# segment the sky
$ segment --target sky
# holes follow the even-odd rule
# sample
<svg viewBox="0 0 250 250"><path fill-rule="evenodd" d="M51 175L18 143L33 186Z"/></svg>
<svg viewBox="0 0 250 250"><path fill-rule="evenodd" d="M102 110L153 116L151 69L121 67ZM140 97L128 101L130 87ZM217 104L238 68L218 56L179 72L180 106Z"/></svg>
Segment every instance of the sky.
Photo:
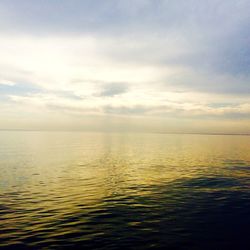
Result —
<svg viewBox="0 0 250 250"><path fill-rule="evenodd" d="M103 131L124 131L172 133L250 133L250 0L95 0L0 0L0 129L90 130Z"/></svg>

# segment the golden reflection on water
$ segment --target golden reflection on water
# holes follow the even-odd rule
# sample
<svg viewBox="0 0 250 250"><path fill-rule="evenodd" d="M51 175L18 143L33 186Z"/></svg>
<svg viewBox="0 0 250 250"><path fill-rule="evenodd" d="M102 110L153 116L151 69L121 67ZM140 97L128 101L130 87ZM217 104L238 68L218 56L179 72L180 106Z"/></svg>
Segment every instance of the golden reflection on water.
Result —
<svg viewBox="0 0 250 250"><path fill-rule="evenodd" d="M190 180L200 178L218 177L238 179L250 177L247 169L250 164L250 156L248 152L250 145L250 137L244 136L173 135L159 134L130 134L63 132L0 132L0 165L1 175L0 180L1 202L4 206L2 218L4 222L5 232L0 238L5 239L4 244L12 244L16 241L8 237L11 231L15 230L15 237L18 242L25 241L31 231L45 238L51 236L56 238L68 233L81 232L88 230L88 226L94 214L105 216L106 210L102 209L111 201L116 205L123 202L131 207L145 206L145 204L137 201L138 197L148 197L153 196L156 200L162 198L157 196L161 187L171 185L166 190L170 195L174 188L170 183L180 183L184 180ZM244 188L244 186L226 185L225 189L231 189ZM130 226L141 225L140 221L129 221ZM214 186L213 191L222 190L224 186ZM211 187L204 185L203 190L209 190ZM101 234L101 231L96 231L91 234ZM81 213L80 219L73 217ZM196 187L190 186L190 190Z"/></svg>
<svg viewBox="0 0 250 250"><path fill-rule="evenodd" d="M150 185L171 181L181 178L188 178L203 175L219 174L225 176L231 176L230 165L248 164L250 160L248 152L250 145L250 137L236 136L177 135L147 134L129 134L61 132L1 132L1 170L3 179L1 188L8 190L17 187L23 189L38 188L38 193L42 187L45 191L52 187L57 190L61 188L72 193L72 188L81 189L87 192L93 185L102 187L95 193L96 197L101 197L109 192L119 192L127 186ZM240 175L242 171L234 171L233 175Z"/></svg>

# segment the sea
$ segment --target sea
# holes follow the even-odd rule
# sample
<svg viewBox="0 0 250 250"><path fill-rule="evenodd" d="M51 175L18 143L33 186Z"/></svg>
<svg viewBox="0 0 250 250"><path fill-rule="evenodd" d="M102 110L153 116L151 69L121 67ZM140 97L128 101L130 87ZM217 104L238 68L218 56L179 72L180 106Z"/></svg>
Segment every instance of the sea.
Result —
<svg viewBox="0 0 250 250"><path fill-rule="evenodd" d="M199 250L250 249L250 136L238 135L219 135L140 133L109 133L69 131L0 131L0 249L152 249L194 249Z"/></svg>

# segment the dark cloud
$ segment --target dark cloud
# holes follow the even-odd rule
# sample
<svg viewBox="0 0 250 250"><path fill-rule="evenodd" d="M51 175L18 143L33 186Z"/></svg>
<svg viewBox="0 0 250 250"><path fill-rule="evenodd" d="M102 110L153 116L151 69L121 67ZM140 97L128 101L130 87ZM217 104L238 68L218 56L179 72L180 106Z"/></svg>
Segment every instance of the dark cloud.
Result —
<svg viewBox="0 0 250 250"><path fill-rule="evenodd" d="M142 105L139 105L131 107L123 106L117 107L110 105L105 105L107 106L103 107L103 111L107 114L125 115L142 115L147 113L151 109Z"/></svg>
<svg viewBox="0 0 250 250"><path fill-rule="evenodd" d="M73 92L71 91L50 91L51 94L54 94L59 97L63 97L63 98L72 100L79 101L84 100L84 97L77 95Z"/></svg>
<svg viewBox="0 0 250 250"><path fill-rule="evenodd" d="M100 96L110 96L110 97L121 94L126 93L128 91L128 87L127 84L123 83L113 83L105 85L103 89L100 94Z"/></svg>

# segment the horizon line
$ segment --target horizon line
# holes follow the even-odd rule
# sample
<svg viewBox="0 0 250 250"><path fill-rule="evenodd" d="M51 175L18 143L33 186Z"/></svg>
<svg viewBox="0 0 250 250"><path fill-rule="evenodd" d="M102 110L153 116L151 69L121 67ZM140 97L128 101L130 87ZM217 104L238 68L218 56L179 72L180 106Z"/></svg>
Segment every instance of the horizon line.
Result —
<svg viewBox="0 0 250 250"><path fill-rule="evenodd" d="M222 135L241 136L250 136L250 133L231 133L203 132L152 132L146 131L142 132L138 131L111 131L91 130L81 130L75 129L73 130L67 129L24 129L0 129L0 132L6 131L13 132L11 131L20 132L84 132L103 133L136 133L141 134L139 133L150 134L163 134L190 135Z"/></svg>

